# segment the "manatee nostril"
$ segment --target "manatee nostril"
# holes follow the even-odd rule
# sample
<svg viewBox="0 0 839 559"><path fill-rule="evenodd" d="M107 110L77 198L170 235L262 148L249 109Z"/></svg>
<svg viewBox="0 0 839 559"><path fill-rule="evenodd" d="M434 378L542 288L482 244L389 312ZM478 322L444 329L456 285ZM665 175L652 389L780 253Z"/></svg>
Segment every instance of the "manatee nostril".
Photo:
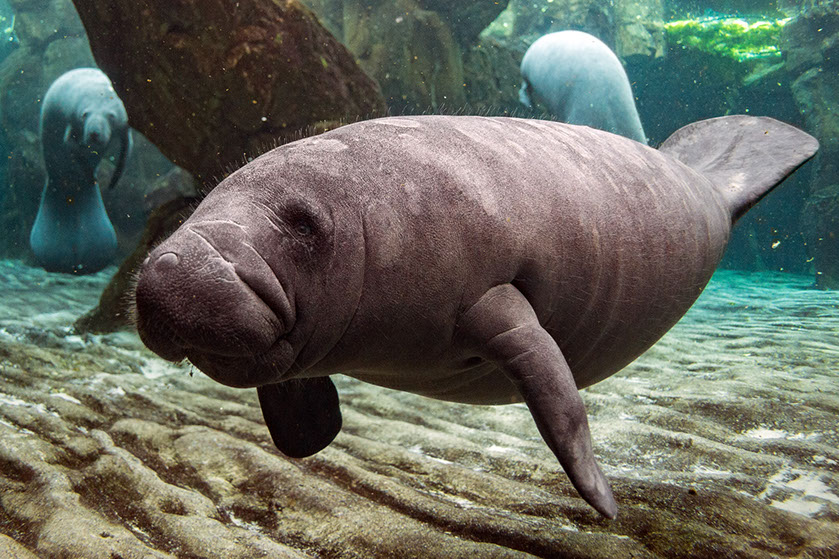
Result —
<svg viewBox="0 0 839 559"><path fill-rule="evenodd" d="M159 267L175 267L180 263L180 259L177 254L171 252L167 252L159 256L156 260L154 264Z"/></svg>

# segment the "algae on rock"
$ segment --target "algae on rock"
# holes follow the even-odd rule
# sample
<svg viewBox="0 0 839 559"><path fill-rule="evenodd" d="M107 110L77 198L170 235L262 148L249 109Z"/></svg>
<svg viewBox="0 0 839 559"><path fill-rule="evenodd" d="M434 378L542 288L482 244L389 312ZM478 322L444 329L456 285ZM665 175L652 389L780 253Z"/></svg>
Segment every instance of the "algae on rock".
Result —
<svg viewBox="0 0 839 559"><path fill-rule="evenodd" d="M702 18L666 22L664 26L668 42L671 44L729 58L741 62L752 59L773 58L781 58L781 52L778 46L782 28L789 22L790 18L749 22L741 18Z"/></svg>

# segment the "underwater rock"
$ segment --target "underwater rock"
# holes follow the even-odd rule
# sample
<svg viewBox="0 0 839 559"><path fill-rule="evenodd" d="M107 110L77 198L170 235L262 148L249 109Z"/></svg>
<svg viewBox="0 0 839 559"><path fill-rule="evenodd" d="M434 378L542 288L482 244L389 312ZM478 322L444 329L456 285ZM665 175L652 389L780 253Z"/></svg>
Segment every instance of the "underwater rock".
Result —
<svg viewBox="0 0 839 559"><path fill-rule="evenodd" d="M167 0L133 1L75 0L75 4L84 23L97 64L109 75L129 114L130 123L156 145L170 160L201 179L220 174L230 166L239 164L245 154L256 155L281 138L300 136L308 127L320 121L353 120L384 112L385 108L376 84L359 69L349 52L319 24L313 13L294 0L263 2L255 0L188 0L174 4Z"/></svg>
<svg viewBox="0 0 839 559"><path fill-rule="evenodd" d="M583 30L596 36L612 47L615 45L615 34L614 3L608 0L562 0L549 2L545 0L510 0L507 10L508 20L507 25L502 29L493 29L493 33L503 33L512 39L531 37L530 42L550 32L571 29Z"/></svg>
<svg viewBox="0 0 839 559"><path fill-rule="evenodd" d="M18 543L12 538L4 534L0 534L0 557L7 559L38 559L38 556L29 551L27 548Z"/></svg>
<svg viewBox="0 0 839 559"><path fill-rule="evenodd" d="M839 289L839 120L836 109L839 104L839 5L833 3L810 8L785 26L782 35L782 47L786 53L787 67L793 78L792 91L805 120L807 130L819 139L822 147L813 165L813 179L803 213L802 226L815 271L816 285L825 288Z"/></svg>
<svg viewBox="0 0 839 559"><path fill-rule="evenodd" d="M537 38L548 33L572 29L588 32L609 45L622 60L628 57L655 57L663 55L665 44L663 34L664 6L660 0L637 2L633 0L519 0L511 0L506 10L495 24L487 30L490 35L507 38L514 41L524 38L528 42L532 42Z"/></svg>
<svg viewBox="0 0 839 559"><path fill-rule="evenodd" d="M642 2L630 0L619 0L614 3L614 17L616 29L615 40L615 51L621 58L626 59L632 57L653 58L663 56L666 50L666 43L661 25L665 8L662 0L646 0Z"/></svg>
<svg viewBox="0 0 839 559"><path fill-rule="evenodd" d="M692 311L649 352L621 373L583 392L596 445L624 509L615 521L603 521L575 495L522 405L496 407L449 404L338 377L346 426L331 447L311 459L286 459L272 446L253 392L226 388L183 365L168 364L146 351L133 333L75 337L68 329L73 317L94 304L108 276L58 277L12 262L0 261L0 478L0 534L0 550L25 548L39 557L104 558L119 557L277 557L416 558L535 557L677 559L796 557L818 559L834 556L839 544L839 440L835 427L839 394L834 371L839 370L839 294L807 289L809 278L785 274L718 273ZM56 342L49 347L38 341L48 332Z"/></svg>
<svg viewBox="0 0 839 559"><path fill-rule="evenodd" d="M474 0L454 2L450 0L418 0L419 5L424 9L434 11L439 14L450 27L457 42L464 48L468 48L476 43L480 34L506 7L506 2L491 0Z"/></svg>
<svg viewBox="0 0 839 559"><path fill-rule="evenodd" d="M416 0L344 0L344 40L366 72L378 80L389 108L394 114L431 112L460 109L465 104L464 83L461 50L448 23L436 12L422 9Z"/></svg>
<svg viewBox="0 0 839 559"><path fill-rule="evenodd" d="M179 196L164 203L152 211L148 219L142 236L134 250L121 264L117 272L102 292L98 304L78 319L74 324L75 331L82 333L101 333L114 332L132 324L131 305L129 297L135 281L136 272L150 250L177 229L188 216L198 202L198 198L193 196ZM164 188L172 188L182 192L188 192L193 181L191 176L177 168L160 181Z"/></svg>
<svg viewBox="0 0 839 559"><path fill-rule="evenodd" d="M394 114L459 111L467 101L471 109L492 105L494 101L468 94L465 89L474 85L463 77L466 53L477 45L479 33L505 8L505 3L486 0L455 2L436 0L377 0L373 2L359 0L307 0L328 28L348 46L364 69L380 83L389 107Z"/></svg>
<svg viewBox="0 0 839 559"><path fill-rule="evenodd" d="M490 37L486 37L463 53L463 67L466 101L469 107L477 114L498 114L513 115L522 113L522 107L519 101L520 63L525 51L524 45L508 45Z"/></svg>
<svg viewBox="0 0 839 559"><path fill-rule="evenodd" d="M455 39L462 47L467 48L477 42L479 34L488 25L505 9L507 3L491 0L475 0L452 2L448 0L417 0L412 7L435 12L444 20L453 33ZM357 22L353 22L350 14L358 8L351 7L359 4L353 0L302 0L305 4L318 14L321 21L336 37L344 38L345 5L351 6L348 11L349 19L348 23L352 29L357 26ZM377 11L380 7L375 8L368 4L368 10Z"/></svg>
<svg viewBox="0 0 839 559"><path fill-rule="evenodd" d="M75 37L84 35L84 29L75 13L73 5L70 0L8 0L15 13L15 31L21 42L37 49L39 44L43 44L54 41L55 35L66 37Z"/></svg>

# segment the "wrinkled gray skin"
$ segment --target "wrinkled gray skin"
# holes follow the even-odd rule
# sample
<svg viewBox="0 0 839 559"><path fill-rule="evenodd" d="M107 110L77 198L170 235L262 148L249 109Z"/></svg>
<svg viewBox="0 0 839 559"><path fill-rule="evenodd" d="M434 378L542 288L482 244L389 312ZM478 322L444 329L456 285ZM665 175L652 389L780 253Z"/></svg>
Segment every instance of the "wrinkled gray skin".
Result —
<svg viewBox="0 0 839 559"><path fill-rule="evenodd" d="M109 264L117 248L116 234L106 212L96 180L96 169L106 153L115 152L117 156L116 166L109 185L111 189L120 178L132 146L132 140L125 110L108 77L97 68L79 68L64 73L52 83L45 95L41 108L40 131L42 150L47 175L37 215L30 234L30 245L39 264L49 271L81 274L95 272Z"/></svg>
<svg viewBox="0 0 839 559"><path fill-rule="evenodd" d="M647 141L636 107L629 80L619 59L608 46L595 37L585 32L569 30L547 34L535 41L524 54L520 69L523 80L519 97L524 105L531 107L533 99L544 103L556 118L564 122L589 126L625 136L643 143Z"/></svg>
<svg viewBox="0 0 839 559"><path fill-rule="evenodd" d="M526 401L540 431L580 494L603 515L614 517L617 509L608 483L594 460L584 406L577 390L617 372L654 343L684 314L706 285L722 255L734 220L817 150L816 140L792 127L766 118L728 117L695 123L677 132L658 151L622 137L589 128L544 121L461 116L389 117L350 125L270 151L229 176L213 190L181 228L151 253L142 266L136 292L138 330L146 345L167 360L188 359L216 381L235 387L257 387L266 422L277 446L291 457L316 453L334 438L341 426L336 389L327 376L340 372L374 384L457 402L492 404Z"/></svg>

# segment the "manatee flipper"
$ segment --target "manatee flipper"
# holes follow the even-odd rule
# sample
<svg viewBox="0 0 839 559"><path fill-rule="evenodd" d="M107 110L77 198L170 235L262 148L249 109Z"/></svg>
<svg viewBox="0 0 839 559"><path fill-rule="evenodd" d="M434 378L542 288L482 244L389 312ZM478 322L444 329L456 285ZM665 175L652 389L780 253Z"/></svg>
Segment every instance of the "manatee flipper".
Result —
<svg viewBox="0 0 839 559"><path fill-rule="evenodd" d="M710 179L716 186L728 203L735 221L801 165L814 156L819 146L817 140L808 134L792 126L770 118L739 115L734 115L703 120L687 125L673 133L660 147L660 151L673 157Z"/></svg>
<svg viewBox="0 0 839 559"><path fill-rule="evenodd" d="M65 129L65 131L63 137L63 143L65 144L70 144L73 138L73 128L72 124L68 124Z"/></svg>
<svg viewBox="0 0 839 559"><path fill-rule="evenodd" d="M116 165L108 187L109 190L113 188L123 173L128 156L129 156L133 146L133 140L130 127L126 125L122 130L121 137L119 142L120 146L120 151Z"/></svg>
<svg viewBox="0 0 839 559"><path fill-rule="evenodd" d="M258 396L265 421L275 445L285 455L295 458L301 458L313 455L329 445L341 429L342 419L337 390L329 377L294 379L283 382L257 387Z"/></svg>
<svg viewBox="0 0 839 559"><path fill-rule="evenodd" d="M570 480L581 496L600 513L609 518L616 517L617 507L609 484L596 462L592 449L586 412L570 369L556 342L539 323L533 308L521 292L510 284L502 284L487 291L478 302L467 310L458 322L458 335L482 357L495 363L517 387L528 407L542 436L559 461Z"/></svg>
<svg viewBox="0 0 839 559"><path fill-rule="evenodd" d="M528 83L525 81L523 81L519 91L519 99L522 104L529 108L532 108L532 102L528 93Z"/></svg>

